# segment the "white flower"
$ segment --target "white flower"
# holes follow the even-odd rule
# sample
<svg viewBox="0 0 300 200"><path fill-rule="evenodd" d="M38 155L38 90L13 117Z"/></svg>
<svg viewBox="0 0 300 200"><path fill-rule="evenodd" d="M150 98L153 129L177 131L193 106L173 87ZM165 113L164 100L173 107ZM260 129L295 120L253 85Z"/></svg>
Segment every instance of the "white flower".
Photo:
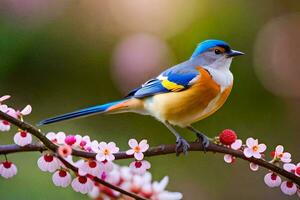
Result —
<svg viewBox="0 0 300 200"><path fill-rule="evenodd" d="M56 171L53 175L52 178L54 185L62 187L66 188L64 187L66 187L71 183L72 179L71 175L70 174L70 173L65 170L60 170Z"/></svg>
<svg viewBox="0 0 300 200"><path fill-rule="evenodd" d="M291 154L287 152L284 152L284 147L282 145L278 145L275 150L275 154L276 158L280 159L282 162L287 163L291 162Z"/></svg>
<svg viewBox="0 0 300 200"><path fill-rule="evenodd" d="M21 146L25 146L31 143L32 141L32 135L26 131L20 131L16 133L14 137L14 141L17 145Z"/></svg>
<svg viewBox="0 0 300 200"><path fill-rule="evenodd" d="M65 144L65 140L66 136L64 132L58 132L57 134L53 132L50 132L46 134L46 137L54 143L57 144L61 145Z"/></svg>
<svg viewBox="0 0 300 200"><path fill-rule="evenodd" d="M280 177L281 176L279 176L276 174L272 172L267 174L266 174L264 178L264 181L267 186L271 187L271 188L280 186L280 185L282 181Z"/></svg>
<svg viewBox="0 0 300 200"><path fill-rule="evenodd" d="M79 176L74 179L73 180L71 184L73 189L75 190L73 191L79 192L83 194L87 194L87 193L92 191L94 184L92 180L85 176Z"/></svg>
<svg viewBox="0 0 300 200"><path fill-rule="evenodd" d="M237 140L229 146L231 147L231 148L235 150L239 150L241 148L242 144L242 140L239 139ZM227 163L232 163L234 162L236 158L233 156L229 154L225 154L224 157L224 161Z"/></svg>
<svg viewBox="0 0 300 200"><path fill-rule="evenodd" d="M80 176L84 176L88 174L92 175L93 176L97 176L97 177L101 176L101 172L100 163L97 161L93 160L89 160L81 164L78 168L79 168L78 173Z"/></svg>
<svg viewBox="0 0 300 200"><path fill-rule="evenodd" d="M148 143L147 145L147 140L143 140L139 143L134 139L130 139L128 143L128 144L131 148L130 150L126 151L126 154L129 155L134 155L135 159L138 160L143 160L144 156L143 152L145 152L149 147Z"/></svg>
<svg viewBox="0 0 300 200"><path fill-rule="evenodd" d="M297 192L297 188L296 184L292 183L294 182L287 181L283 181L280 187L282 192L285 194L290 196L295 194Z"/></svg>
<svg viewBox="0 0 300 200"><path fill-rule="evenodd" d="M251 162L249 165L250 169L253 171L258 171L259 167L260 166L256 164Z"/></svg>
<svg viewBox="0 0 300 200"><path fill-rule="evenodd" d="M119 152L119 149L114 142L109 142L108 144L105 142L100 142L98 148L96 158L99 161L105 161L103 160L111 161L115 159L115 156L112 154Z"/></svg>
<svg viewBox="0 0 300 200"><path fill-rule="evenodd" d="M42 156L38 159L39 160L37 162L38 166L42 171L47 172L45 171L52 172L53 172L60 168L60 162L57 158L50 154L46 154Z"/></svg>
<svg viewBox="0 0 300 200"><path fill-rule="evenodd" d="M150 170L151 165L148 161L144 160L140 161L134 161L131 163L130 164L129 168L130 167L132 171L132 172L136 174L140 174L140 175L145 173L149 168Z"/></svg>
<svg viewBox="0 0 300 200"><path fill-rule="evenodd" d="M0 175L5 178L7 179L12 177L16 175L17 173L17 168L12 162L6 161L4 163L3 161L0 165Z"/></svg>
<svg viewBox="0 0 300 200"><path fill-rule="evenodd" d="M256 139L255 141L253 138L249 138L246 140L246 144L247 146L244 150L244 155L248 158L253 157L259 159L261 158L261 153L263 153L266 149L266 145L264 144L258 144L258 140Z"/></svg>
<svg viewBox="0 0 300 200"><path fill-rule="evenodd" d="M9 131L11 126L10 127L10 123L8 121L4 120L0 120L0 131L4 132L5 131Z"/></svg>

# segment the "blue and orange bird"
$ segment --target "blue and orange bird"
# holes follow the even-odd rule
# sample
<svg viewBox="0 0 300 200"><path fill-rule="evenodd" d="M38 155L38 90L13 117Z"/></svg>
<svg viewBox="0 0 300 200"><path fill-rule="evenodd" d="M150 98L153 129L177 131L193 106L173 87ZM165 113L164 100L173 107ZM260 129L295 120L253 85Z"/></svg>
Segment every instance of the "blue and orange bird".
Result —
<svg viewBox="0 0 300 200"><path fill-rule="evenodd" d="M132 112L144 115L149 115L155 118L166 126L176 137L176 151L179 152L180 147L185 154L190 147L188 142L180 136L180 134L175 130L174 126L178 126L182 128L186 128L195 133L202 143L204 150L209 144L209 140L207 136L194 128L190 125L209 116L218 110L224 103L230 94L233 84L233 75L230 70L230 67L233 57L245 54L238 51L232 50L226 42L219 40L206 40L198 45L195 50L190 59L166 70L156 77L147 81L139 87L131 91L124 99L83 109L54 117L41 121L39 125L51 124L56 122L98 114L111 114L127 112Z"/></svg>

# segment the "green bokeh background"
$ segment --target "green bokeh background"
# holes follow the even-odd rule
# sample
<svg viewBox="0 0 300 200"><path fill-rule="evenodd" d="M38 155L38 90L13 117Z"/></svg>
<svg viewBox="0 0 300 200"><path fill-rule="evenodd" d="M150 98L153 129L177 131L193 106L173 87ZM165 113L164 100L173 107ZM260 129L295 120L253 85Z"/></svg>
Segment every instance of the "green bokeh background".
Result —
<svg viewBox="0 0 300 200"><path fill-rule="evenodd" d="M81 1L66 1L64 11L56 17L44 23L33 22L24 17L16 17L8 11L4 0L0 5L0 95L9 94L14 98L8 103L20 108L30 103L33 107L33 114L25 119L33 124L46 117L91 105L117 99L123 96L112 78L110 69L113 50L121 38L117 35L102 35L100 30L98 35L87 41L82 34L81 25L76 23L81 14L79 5ZM284 144L293 155L295 161L300 157L299 148L299 136L295 121L291 117L286 100L276 96L263 88L254 71L253 54L255 40L258 32L264 24L273 18L286 14L300 11L300 1L256 1L236 0L210 1L197 1L197 10L207 10L205 14L195 18L185 29L166 39L167 43L174 53L173 65L188 58L199 41L209 38L217 38L227 41L236 49L246 52L246 56L234 60L232 70L235 76L235 84L231 96L222 109L212 116L194 125L210 136L216 135L225 128L233 128L243 140L251 136L265 142L269 147L268 151L277 144ZM160 179L167 174L170 178L169 190L183 192L184 198L189 200L200 199L281 199L287 198L277 189L268 189L263 182L264 170L255 173L250 171L247 163L238 160L234 165L225 165L222 155L216 154L191 153L187 156L176 157L172 155L150 158L154 179ZM115 141L121 149L126 149L128 138L147 139L151 146L174 142L174 138L163 125L149 117L132 114L122 114L111 116L99 116L42 127L42 131L64 131L68 133L87 134L96 139L106 141ZM18 175L10 180L0 179L0 199L74 199L88 199L88 197L74 192L70 189L64 189L53 186L50 174L41 172L36 163L39 153L25 153L9 155L9 160L15 162L18 168ZM0 144L12 143L13 132L0 134ZM194 140L193 135L182 129L183 136L190 140ZM118 161L118 163L127 165L129 161Z"/></svg>

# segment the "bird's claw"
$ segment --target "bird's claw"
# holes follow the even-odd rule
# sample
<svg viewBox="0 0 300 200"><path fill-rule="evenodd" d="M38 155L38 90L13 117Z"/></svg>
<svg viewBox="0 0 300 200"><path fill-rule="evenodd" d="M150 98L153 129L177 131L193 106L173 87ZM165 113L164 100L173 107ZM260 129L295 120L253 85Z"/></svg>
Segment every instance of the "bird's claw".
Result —
<svg viewBox="0 0 300 200"><path fill-rule="evenodd" d="M190 147L189 143L184 139L182 137L178 137L176 140L176 155L179 156L181 152L181 151L180 151L182 147L182 150L183 154L186 155L188 151L188 150Z"/></svg>
<svg viewBox="0 0 300 200"><path fill-rule="evenodd" d="M208 147L210 143L210 139L206 136L203 134L197 134L197 135L199 142L201 142L203 149L204 152L206 152L206 148Z"/></svg>

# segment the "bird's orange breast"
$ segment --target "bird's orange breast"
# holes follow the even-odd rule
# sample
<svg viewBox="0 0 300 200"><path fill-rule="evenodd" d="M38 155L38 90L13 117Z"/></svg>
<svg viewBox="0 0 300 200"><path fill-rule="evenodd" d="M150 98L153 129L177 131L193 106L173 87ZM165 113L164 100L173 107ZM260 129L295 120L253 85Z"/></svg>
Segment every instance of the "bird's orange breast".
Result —
<svg viewBox="0 0 300 200"><path fill-rule="evenodd" d="M153 105L154 113L157 118L162 121L167 121L172 124L184 127L192 123L202 119L210 115L220 108L223 105L230 93L232 86L229 87L222 91L221 90L221 86L216 83L212 78L208 71L201 67L198 67L200 74L198 79L195 84L188 89L180 92L175 92L160 94L153 97Z"/></svg>

